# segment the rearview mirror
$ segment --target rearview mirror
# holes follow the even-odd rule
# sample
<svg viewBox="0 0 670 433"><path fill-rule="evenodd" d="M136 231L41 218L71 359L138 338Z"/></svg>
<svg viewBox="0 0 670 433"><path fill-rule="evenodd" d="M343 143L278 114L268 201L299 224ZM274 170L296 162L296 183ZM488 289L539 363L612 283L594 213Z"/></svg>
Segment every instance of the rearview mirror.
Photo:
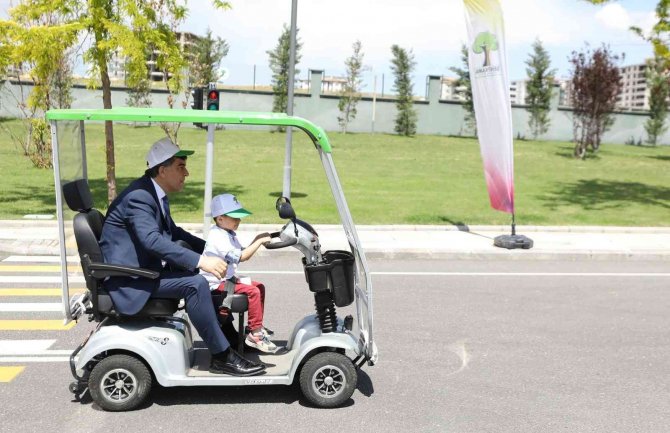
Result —
<svg viewBox="0 0 670 433"><path fill-rule="evenodd" d="M295 210L293 209L289 199L286 197L279 197L276 202L276 208L278 212L280 218L285 219L290 219L292 220L296 218Z"/></svg>

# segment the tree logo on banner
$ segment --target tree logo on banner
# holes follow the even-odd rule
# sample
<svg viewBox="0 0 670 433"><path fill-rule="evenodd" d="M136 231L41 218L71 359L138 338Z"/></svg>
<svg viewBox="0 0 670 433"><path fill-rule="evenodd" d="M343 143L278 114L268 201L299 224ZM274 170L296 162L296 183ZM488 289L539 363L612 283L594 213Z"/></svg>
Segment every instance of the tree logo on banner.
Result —
<svg viewBox="0 0 670 433"><path fill-rule="evenodd" d="M500 65L495 66L491 64L491 51L498 51L498 41L496 35L487 31L478 33L471 47L472 51L476 54L484 54L484 60L481 68L476 68L475 73L476 76L486 76L495 75L500 72Z"/></svg>

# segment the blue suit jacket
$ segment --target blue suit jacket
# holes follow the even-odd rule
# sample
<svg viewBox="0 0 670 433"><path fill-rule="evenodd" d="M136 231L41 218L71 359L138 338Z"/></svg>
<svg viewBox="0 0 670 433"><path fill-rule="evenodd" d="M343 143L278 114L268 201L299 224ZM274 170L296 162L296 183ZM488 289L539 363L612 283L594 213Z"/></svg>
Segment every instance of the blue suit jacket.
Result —
<svg viewBox="0 0 670 433"><path fill-rule="evenodd" d="M163 270L161 260L188 270L195 271L206 242L176 226L172 220L168 222L163 215L154 186L149 176L146 175L134 181L113 201L108 210L101 234L100 246L106 263L139 267L159 271ZM134 314L141 310L158 284L158 280L130 277L110 277L104 284L112 299L117 310L123 314ZM193 251L174 243L178 240L183 240L193 247Z"/></svg>

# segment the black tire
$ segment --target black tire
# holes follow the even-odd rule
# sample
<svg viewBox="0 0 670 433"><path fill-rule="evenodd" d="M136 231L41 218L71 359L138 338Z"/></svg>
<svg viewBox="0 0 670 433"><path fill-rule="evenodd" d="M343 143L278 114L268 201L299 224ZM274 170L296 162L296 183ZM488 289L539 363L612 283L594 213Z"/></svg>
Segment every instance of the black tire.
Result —
<svg viewBox="0 0 670 433"><path fill-rule="evenodd" d="M317 407L326 408L338 407L350 398L356 388L357 380L357 372L351 360L346 356L336 352L322 352L309 359L304 365L300 374L300 384L301 390L306 399Z"/></svg>
<svg viewBox="0 0 670 433"><path fill-rule="evenodd" d="M107 411L126 411L135 409L145 400L151 390L152 378L149 370L142 361L132 356L119 354L107 357L94 366L89 378L88 384L92 399L103 409Z"/></svg>

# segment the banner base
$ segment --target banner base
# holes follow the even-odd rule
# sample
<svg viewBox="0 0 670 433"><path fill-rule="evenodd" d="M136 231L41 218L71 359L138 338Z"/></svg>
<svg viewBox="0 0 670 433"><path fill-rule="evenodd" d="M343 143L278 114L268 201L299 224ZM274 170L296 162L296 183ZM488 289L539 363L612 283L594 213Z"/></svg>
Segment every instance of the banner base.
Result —
<svg viewBox="0 0 670 433"><path fill-rule="evenodd" d="M494 238L494 246L509 249L529 249L533 247L533 240L523 235L511 234L513 235L501 235Z"/></svg>

